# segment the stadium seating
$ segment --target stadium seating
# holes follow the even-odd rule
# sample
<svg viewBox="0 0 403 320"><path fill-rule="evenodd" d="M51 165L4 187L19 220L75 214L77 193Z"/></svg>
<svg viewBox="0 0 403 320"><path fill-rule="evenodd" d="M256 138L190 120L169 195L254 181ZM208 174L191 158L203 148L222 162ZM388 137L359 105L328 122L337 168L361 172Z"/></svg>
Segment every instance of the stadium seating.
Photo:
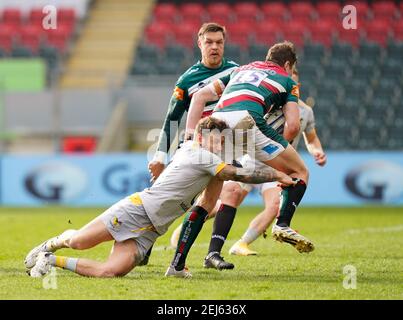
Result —
<svg viewBox="0 0 403 320"><path fill-rule="evenodd" d="M228 33L226 44L226 57L241 63L264 59L270 44L286 39L295 43L298 48L300 80L302 84L301 93L303 98L313 97L315 101L315 112L319 132L326 147L333 149L403 148L403 142L396 137L398 132L402 137L403 117L402 104L403 70L401 62L403 55L403 3L391 0L342 2L329 0L321 1L209 1L205 4L178 0L157 3L144 34L142 43L138 48L131 72L134 76L139 75L149 75L154 73L180 75L180 69L190 65L201 56L195 38L199 25L205 21L216 21L225 25ZM346 3L356 7L357 11L358 29L345 29L342 22L344 16L341 10ZM381 130L382 124L387 124L387 128ZM193 30L189 27L193 22ZM173 20L176 26L172 26Z"/></svg>
<svg viewBox="0 0 403 320"><path fill-rule="evenodd" d="M74 40L76 31L82 17L85 16L85 11L81 11L88 3L88 1L60 1L54 4L57 6L57 29L44 29L42 23L47 14L43 12L43 8L38 1L29 0L16 4L10 5L0 3L0 56L4 58L42 58L46 61L48 75L48 79L55 79L54 74L58 74L60 69L60 63L64 61ZM65 5L75 5L70 8Z"/></svg>
<svg viewBox="0 0 403 320"><path fill-rule="evenodd" d="M95 151L96 145L96 138L91 136L81 137L69 136L63 137L62 150L65 153L92 153Z"/></svg>

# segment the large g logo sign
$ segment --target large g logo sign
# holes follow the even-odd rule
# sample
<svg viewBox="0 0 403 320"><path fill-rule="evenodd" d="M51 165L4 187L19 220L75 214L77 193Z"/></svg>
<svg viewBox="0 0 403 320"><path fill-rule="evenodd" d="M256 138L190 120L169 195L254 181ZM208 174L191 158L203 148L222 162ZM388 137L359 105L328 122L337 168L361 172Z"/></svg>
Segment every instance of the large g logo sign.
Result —
<svg viewBox="0 0 403 320"><path fill-rule="evenodd" d="M87 182L86 174L80 169L70 164L61 162L49 162L32 169L25 179L25 186L28 192L38 199L46 201L58 203L63 202L67 202L74 199L86 188Z"/></svg>
<svg viewBox="0 0 403 320"><path fill-rule="evenodd" d="M385 161L371 161L354 168L346 175L345 182L346 186L350 192L362 199L378 202L390 202L399 199L403 194L403 168L397 164Z"/></svg>

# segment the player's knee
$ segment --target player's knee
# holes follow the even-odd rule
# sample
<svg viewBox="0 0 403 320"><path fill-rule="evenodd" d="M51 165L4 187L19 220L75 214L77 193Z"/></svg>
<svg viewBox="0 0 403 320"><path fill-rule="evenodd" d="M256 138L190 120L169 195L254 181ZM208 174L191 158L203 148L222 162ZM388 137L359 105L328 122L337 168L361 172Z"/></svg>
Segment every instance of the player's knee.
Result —
<svg viewBox="0 0 403 320"><path fill-rule="evenodd" d="M234 207L238 207L241 201L243 195L243 191L241 186L237 183L228 183L224 188L222 193L221 196L221 202Z"/></svg>
<svg viewBox="0 0 403 320"><path fill-rule="evenodd" d="M86 247L84 241L78 236L73 236L68 242L70 248L76 250L82 250L86 249Z"/></svg>
<svg viewBox="0 0 403 320"><path fill-rule="evenodd" d="M305 164L302 163L294 172L294 173L290 175L293 176L303 180L307 185L309 178L309 171Z"/></svg>
<svg viewBox="0 0 403 320"><path fill-rule="evenodd" d="M117 267L106 264L107 265L103 265L99 270L97 276L102 278L106 278L121 277L126 275L130 270L127 270Z"/></svg>

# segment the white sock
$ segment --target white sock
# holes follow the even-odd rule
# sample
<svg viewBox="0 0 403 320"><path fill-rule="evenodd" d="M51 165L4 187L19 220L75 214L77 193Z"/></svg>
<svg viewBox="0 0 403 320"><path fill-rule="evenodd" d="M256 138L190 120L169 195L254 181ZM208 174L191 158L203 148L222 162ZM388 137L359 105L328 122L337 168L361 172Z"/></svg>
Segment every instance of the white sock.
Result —
<svg viewBox="0 0 403 320"><path fill-rule="evenodd" d="M260 234L256 229L252 228L249 227L244 234L241 239L241 241L246 242L244 243L249 244L256 240L260 235Z"/></svg>
<svg viewBox="0 0 403 320"><path fill-rule="evenodd" d="M59 249L63 248L67 248L68 246L66 242L72 237L77 230L70 229L63 232L63 233L56 237L49 239L46 243L46 250L53 252Z"/></svg>

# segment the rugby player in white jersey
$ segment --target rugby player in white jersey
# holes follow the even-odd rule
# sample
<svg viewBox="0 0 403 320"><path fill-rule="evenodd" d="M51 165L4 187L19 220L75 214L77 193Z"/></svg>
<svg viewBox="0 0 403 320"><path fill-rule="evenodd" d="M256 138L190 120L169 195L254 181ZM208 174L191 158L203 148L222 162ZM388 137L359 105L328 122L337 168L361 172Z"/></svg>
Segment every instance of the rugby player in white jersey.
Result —
<svg viewBox="0 0 403 320"><path fill-rule="evenodd" d="M196 196L206 188L214 176L215 179L240 181L247 183L261 183L271 181L279 181L284 187L295 185L291 177L281 172L268 168L250 173L230 165L225 164L217 154L221 152L225 131L229 129L225 122L208 116L198 122L194 141L187 141L175 155L172 161L156 181L152 187L126 197L112 206L99 216L79 230L68 230L59 235L44 242L30 251L26 257L24 262L30 276L39 277L48 273L52 267L60 267L84 276L99 277L109 277L124 276L143 260L146 254L158 237L165 233L174 220L188 211L189 219L185 229L189 236L187 241L176 256L177 261L176 268L170 266L165 275L188 278L192 276L180 262L185 259L189 249L200 230L207 215L207 211L199 204L192 207L192 203ZM58 249L65 248L80 250L92 248L106 241L114 241L112 251L107 261L102 262L81 258L64 257L54 254Z"/></svg>

